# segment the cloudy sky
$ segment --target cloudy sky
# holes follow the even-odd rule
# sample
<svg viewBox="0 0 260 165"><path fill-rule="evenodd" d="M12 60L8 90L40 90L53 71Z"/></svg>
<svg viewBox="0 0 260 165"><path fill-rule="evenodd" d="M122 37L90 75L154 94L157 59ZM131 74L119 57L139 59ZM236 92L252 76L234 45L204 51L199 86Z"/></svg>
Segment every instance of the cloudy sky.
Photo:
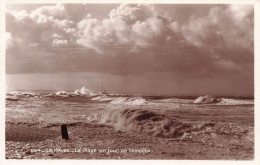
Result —
<svg viewBox="0 0 260 165"><path fill-rule="evenodd" d="M102 81L108 92L115 93L174 94L253 94L254 90L254 9L252 5L194 5L188 4L180 5L118 4L33 4L7 4L6 9L6 77L8 90L74 90L84 86L99 93Z"/></svg>

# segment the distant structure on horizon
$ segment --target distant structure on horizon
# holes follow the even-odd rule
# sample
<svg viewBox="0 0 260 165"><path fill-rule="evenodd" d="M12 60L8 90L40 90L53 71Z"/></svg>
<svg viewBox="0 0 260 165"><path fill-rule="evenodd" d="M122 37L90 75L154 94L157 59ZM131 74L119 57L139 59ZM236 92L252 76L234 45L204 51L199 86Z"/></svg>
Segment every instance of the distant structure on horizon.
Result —
<svg viewBox="0 0 260 165"><path fill-rule="evenodd" d="M104 90L103 85L103 81L102 83L102 89L101 93L104 94L109 94L105 91L107 90Z"/></svg>

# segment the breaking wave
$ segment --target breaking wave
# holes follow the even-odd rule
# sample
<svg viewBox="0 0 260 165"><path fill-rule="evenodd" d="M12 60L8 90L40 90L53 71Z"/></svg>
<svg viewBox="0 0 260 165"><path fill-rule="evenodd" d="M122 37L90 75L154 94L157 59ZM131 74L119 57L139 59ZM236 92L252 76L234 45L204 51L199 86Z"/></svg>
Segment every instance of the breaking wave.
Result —
<svg viewBox="0 0 260 165"><path fill-rule="evenodd" d="M55 95L60 96L69 96L69 93L65 91L59 91L55 93L57 94Z"/></svg>
<svg viewBox="0 0 260 165"><path fill-rule="evenodd" d="M217 102L217 105L233 105L248 104L254 104L254 100L241 100L233 99L221 98L221 100L218 104Z"/></svg>
<svg viewBox="0 0 260 165"><path fill-rule="evenodd" d="M99 101L107 102L108 100L109 104L128 105L145 105L149 102L143 98L139 97L110 97L103 95L101 96L99 96L92 98L92 100Z"/></svg>
<svg viewBox="0 0 260 165"><path fill-rule="evenodd" d="M212 96L206 95L205 96L201 96L196 99L193 103L198 104L203 104L207 103L207 104L211 103L209 104L224 105L233 105L250 104L254 104L254 100L242 100L236 99L220 98L216 98Z"/></svg>
<svg viewBox="0 0 260 165"><path fill-rule="evenodd" d="M153 136L167 138L178 138L183 136L188 133L202 131L214 127L215 123L204 123L200 124L186 123L180 121L175 118L170 117L162 114L156 113L152 111L136 109L126 109L122 110L113 110L104 112L93 117L88 119L92 121L96 120L103 124L111 125L120 130L128 131L136 133L142 133L147 134Z"/></svg>
<svg viewBox="0 0 260 165"><path fill-rule="evenodd" d="M104 102L113 100L116 98L112 97L108 97L104 95L100 95L102 96L98 96L91 99L92 100Z"/></svg>
<svg viewBox="0 0 260 165"><path fill-rule="evenodd" d="M87 97L93 101L105 102L111 105L126 105L135 106L133 105L141 106L145 105L168 106L172 106L177 107L184 104L188 106L190 105L193 106L193 104L198 104L231 105L250 105L254 104L254 99L248 99L226 98L218 98L211 96L205 95L207 96L201 96L194 100L189 98L190 99L184 99L172 97L170 98L155 99L143 96L139 96L113 95L104 95L100 94L100 95L94 93L90 90L85 88L86 87L83 87L79 90L74 91L76 92L59 91L55 93L44 93L22 92L7 92L6 95L6 100L12 101L16 101L20 99L21 98L37 98L48 97L52 98L59 97L76 97L74 96L83 97Z"/></svg>
<svg viewBox="0 0 260 165"><path fill-rule="evenodd" d="M139 97L128 98L130 97L121 97L117 98L111 101L110 104L119 104L134 105L144 105L148 102L144 99Z"/></svg>
<svg viewBox="0 0 260 165"><path fill-rule="evenodd" d="M7 96L11 96L11 97L13 96L20 97L18 96L23 97L31 97L38 96L38 94L37 93L25 92L9 92L5 95Z"/></svg>
<svg viewBox="0 0 260 165"><path fill-rule="evenodd" d="M37 93L25 92L8 92L6 93L6 97L5 99L9 101L18 101L22 98L42 98L42 97L41 95Z"/></svg>
<svg viewBox="0 0 260 165"><path fill-rule="evenodd" d="M56 96L69 97L78 96L82 96L91 97L97 95L89 89L85 88L87 87L83 87L79 90L76 90L72 93L71 93L64 91L60 91L56 92Z"/></svg>
<svg viewBox="0 0 260 165"><path fill-rule="evenodd" d="M87 87L83 87L79 90L81 91L77 90L73 93L79 93L80 95L91 96L97 95L89 89L85 88Z"/></svg>
<svg viewBox="0 0 260 165"><path fill-rule="evenodd" d="M204 95L206 96L202 96L198 97L195 101L194 99L194 103L198 104L205 103L203 104L208 103L217 103L221 101L221 99L213 97L209 95Z"/></svg>

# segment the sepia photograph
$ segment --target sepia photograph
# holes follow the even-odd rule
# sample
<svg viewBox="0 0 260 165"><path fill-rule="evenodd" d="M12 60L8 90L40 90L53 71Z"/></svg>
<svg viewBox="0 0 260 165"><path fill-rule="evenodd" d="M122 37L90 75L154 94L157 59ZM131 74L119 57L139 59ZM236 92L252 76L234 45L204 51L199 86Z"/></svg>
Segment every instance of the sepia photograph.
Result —
<svg viewBox="0 0 260 165"><path fill-rule="evenodd" d="M255 160L255 131L254 44L254 4L220 4L126 3L84 3L5 3L5 139L5 159L41 159L120 160L244 160L251 161Z"/></svg>

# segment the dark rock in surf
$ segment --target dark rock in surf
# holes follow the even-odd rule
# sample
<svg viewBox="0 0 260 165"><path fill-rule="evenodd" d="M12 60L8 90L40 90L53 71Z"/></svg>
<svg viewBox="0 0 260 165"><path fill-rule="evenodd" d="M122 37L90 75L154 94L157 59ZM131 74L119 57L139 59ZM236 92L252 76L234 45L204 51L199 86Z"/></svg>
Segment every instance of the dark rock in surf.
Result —
<svg viewBox="0 0 260 165"><path fill-rule="evenodd" d="M6 100L11 101L18 101L19 99L15 97L6 97Z"/></svg>

